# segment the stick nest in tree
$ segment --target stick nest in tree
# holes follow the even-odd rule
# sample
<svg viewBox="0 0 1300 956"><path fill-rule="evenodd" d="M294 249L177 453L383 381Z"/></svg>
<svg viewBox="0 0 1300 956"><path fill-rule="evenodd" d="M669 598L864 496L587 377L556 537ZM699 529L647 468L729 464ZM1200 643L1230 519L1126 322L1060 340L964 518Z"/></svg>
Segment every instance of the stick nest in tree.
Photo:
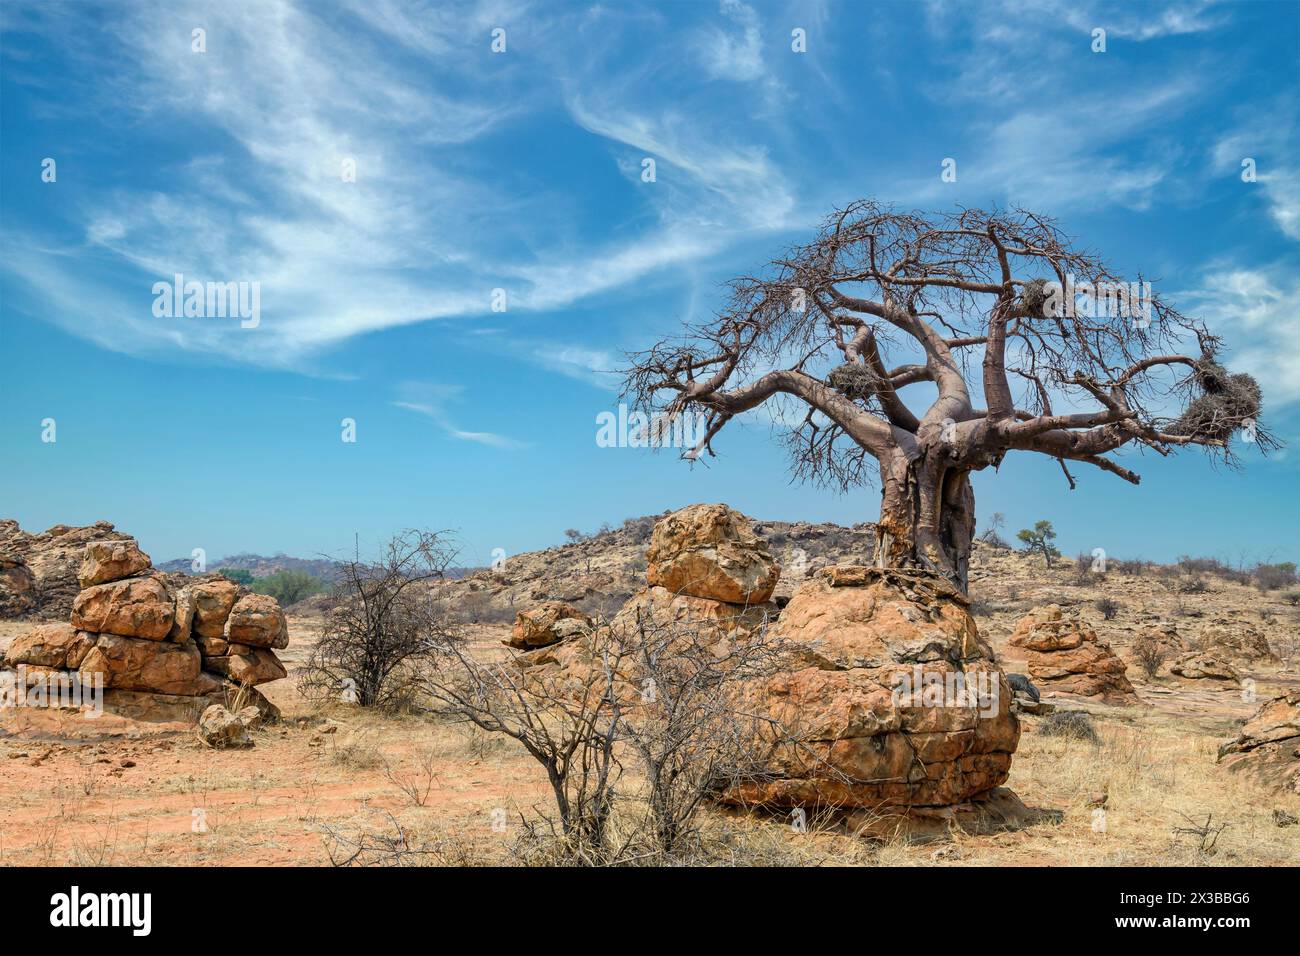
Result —
<svg viewBox="0 0 1300 956"><path fill-rule="evenodd" d="M1192 400L1183 414L1168 430L1170 434L1222 441L1227 441L1235 430L1258 417L1261 406L1261 390L1254 377L1244 373L1231 374L1211 356L1206 355L1196 362L1193 373L1194 385L1201 393Z"/></svg>
<svg viewBox="0 0 1300 956"><path fill-rule="evenodd" d="M827 384L849 399L865 401L886 388L886 383L878 374L866 365L854 363L847 363L832 370L827 377Z"/></svg>
<svg viewBox="0 0 1300 956"><path fill-rule="evenodd" d="M1019 301L1020 311L1028 315L1045 315L1044 309L1048 298L1047 284L1045 279L1038 278L1025 283L1021 290Z"/></svg>

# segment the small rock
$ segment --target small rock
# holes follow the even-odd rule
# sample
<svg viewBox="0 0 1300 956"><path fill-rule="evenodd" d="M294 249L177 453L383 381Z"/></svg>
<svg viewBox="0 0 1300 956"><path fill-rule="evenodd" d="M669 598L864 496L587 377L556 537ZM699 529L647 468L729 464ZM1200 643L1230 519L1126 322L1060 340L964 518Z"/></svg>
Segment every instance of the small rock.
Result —
<svg viewBox="0 0 1300 956"><path fill-rule="evenodd" d="M1275 825L1282 828L1293 826L1300 822L1296 816L1281 808L1275 808L1272 812L1272 818Z"/></svg>
<svg viewBox="0 0 1300 956"><path fill-rule="evenodd" d="M236 715L220 704L213 704L204 710L199 720L198 729L198 737L209 745L217 749L230 748L245 748L253 746L253 741L249 733L249 710L256 714L256 708L245 708Z"/></svg>

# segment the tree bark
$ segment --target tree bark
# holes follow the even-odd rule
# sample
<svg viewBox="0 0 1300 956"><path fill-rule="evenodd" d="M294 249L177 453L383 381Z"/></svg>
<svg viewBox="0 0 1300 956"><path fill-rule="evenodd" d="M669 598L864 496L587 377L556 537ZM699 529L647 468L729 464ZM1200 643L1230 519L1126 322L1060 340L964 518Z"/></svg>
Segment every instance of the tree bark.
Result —
<svg viewBox="0 0 1300 956"><path fill-rule="evenodd" d="M968 586L970 553L975 531L974 495L967 470L948 467L939 456L926 456L909 461L900 453L881 465L882 499L873 560L875 566L885 568L923 568L944 576L964 593Z"/></svg>

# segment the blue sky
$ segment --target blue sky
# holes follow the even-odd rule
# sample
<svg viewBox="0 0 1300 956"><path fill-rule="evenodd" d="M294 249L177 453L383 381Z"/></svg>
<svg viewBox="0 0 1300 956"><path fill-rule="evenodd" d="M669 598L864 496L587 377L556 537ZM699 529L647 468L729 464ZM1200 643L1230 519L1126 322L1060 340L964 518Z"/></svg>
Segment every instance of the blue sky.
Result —
<svg viewBox="0 0 1300 956"><path fill-rule="evenodd" d="M456 529L467 564L558 542L563 532L701 501L723 500L758 518L874 521L879 493L868 487L843 495L792 483L768 418L729 426L706 468L638 449L596 447L596 415L617 406L621 356L708 315L722 301L722 284L805 238L834 206L865 196L920 209L1018 203L1050 216L1125 273L1153 276L1158 293L1226 337L1229 363L1260 378L1267 424L1286 441L1300 440L1300 180L1298 176L1300 4L1026 3L401 3L391 0L9 3L0 8L0 338L5 386L0 418L0 512L33 529L108 518L159 558L240 551L336 554L408 526ZM1166 560L1187 551L1236 559L1300 559L1295 450L1264 458L1247 446L1241 472L1217 470L1196 454L1125 459L1144 475L1140 488L1081 465L1071 492L1053 460L1025 455L975 479L979 515L1004 512L1012 529L1053 519L1063 548ZM203 281L258 281L261 319L155 317L153 284L177 273ZM943 159L957 160L957 182L940 181ZM1257 182L1241 181L1245 157L1256 160ZM341 441L342 419L356 421L356 442ZM794 28L807 34L806 53L790 49ZM644 158L656 160L656 182L642 181ZM492 311L493 289L506 290L506 311ZM1106 52L1092 52L1096 27L1106 29ZM44 159L55 159L55 181L42 181ZM40 440L52 417L58 441Z"/></svg>

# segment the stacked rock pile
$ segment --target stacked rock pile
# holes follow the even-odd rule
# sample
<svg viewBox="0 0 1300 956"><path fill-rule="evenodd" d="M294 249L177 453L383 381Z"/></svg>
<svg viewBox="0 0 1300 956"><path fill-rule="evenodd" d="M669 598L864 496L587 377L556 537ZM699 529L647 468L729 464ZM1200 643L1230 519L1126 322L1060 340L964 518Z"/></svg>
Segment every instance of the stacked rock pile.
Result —
<svg viewBox="0 0 1300 956"><path fill-rule="evenodd" d="M102 687L102 711L140 720L196 720L208 705L238 698L271 716L274 708L252 687L287 676L274 651L288 646L288 628L283 612L273 597L250 593L238 583L215 575L192 581L158 573L133 539L95 541L86 546L78 577L81 589L73 602L69 622L39 625L14 640L3 658L10 684Z"/></svg>
<svg viewBox="0 0 1300 956"><path fill-rule="evenodd" d="M1127 678L1125 663L1113 653L1109 644L1099 639L1093 629L1078 616L1066 616L1058 605L1052 604L1034 610L1019 621L1009 641L1009 645L1026 651L1029 674L1043 691L1097 699L1103 702L1120 705L1139 703L1135 690Z"/></svg>

